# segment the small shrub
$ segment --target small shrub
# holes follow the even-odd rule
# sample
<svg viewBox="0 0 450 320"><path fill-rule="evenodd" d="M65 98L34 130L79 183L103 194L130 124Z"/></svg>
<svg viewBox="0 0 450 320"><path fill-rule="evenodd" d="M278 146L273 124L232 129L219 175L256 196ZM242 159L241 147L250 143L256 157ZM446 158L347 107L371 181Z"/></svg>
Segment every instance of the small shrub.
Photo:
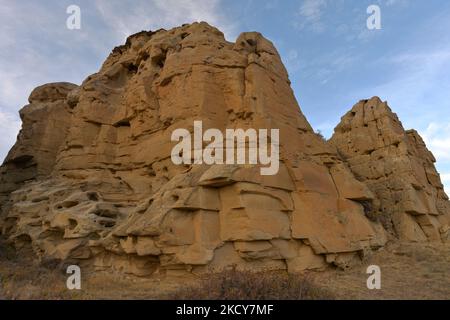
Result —
<svg viewBox="0 0 450 320"><path fill-rule="evenodd" d="M231 270L217 274L209 275L196 286L184 288L178 291L172 298L183 300L256 300L314 300L331 299L331 296L323 289L314 284L312 280L306 276L302 275L292 275L269 272L267 273L256 273Z"/></svg>
<svg viewBox="0 0 450 320"><path fill-rule="evenodd" d="M315 133L317 137L319 137L322 141L327 142L327 140L322 133L321 130L319 130Z"/></svg>
<svg viewBox="0 0 450 320"><path fill-rule="evenodd" d="M62 268L62 262L60 259L52 258L44 258L40 261L39 266L41 267L48 270L57 270Z"/></svg>
<svg viewBox="0 0 450 320"><path fill-rule="evenodd" d="M374 222L379 222L379 217L377 213L374 209L374 207L372 201L359 201L359 202L363 207L365 216L370 220Z"/></svg>
<svg viewBox="0 0 450 320"><path fill-rule="evenodd" d="M5 260L12 261L16 259L17 258L17 254L16 251L12 245L8 244L5 240L0 237L0 260Z"/></svg>

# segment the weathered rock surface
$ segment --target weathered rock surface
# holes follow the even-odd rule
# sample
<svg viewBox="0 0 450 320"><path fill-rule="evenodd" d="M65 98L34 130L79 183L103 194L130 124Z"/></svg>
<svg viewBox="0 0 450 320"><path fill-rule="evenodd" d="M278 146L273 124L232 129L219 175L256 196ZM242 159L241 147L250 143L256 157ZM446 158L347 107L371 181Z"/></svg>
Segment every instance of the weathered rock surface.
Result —
<svg viewBox="0 0 450 320"><path fill-rule="evenodd" d="M291 89L287 73L274 46L259 33L242 33L234 43L227 42L221 32L205 23L195 23L166 31L142 32L129 37L125 45L115 48L98 73L89 76L81 86L54 84L44 86L30 97L31 106L22 110L23 124L22 133L2 168L2 233L18 246L31 246L38 257L84 260L100 268L113 268L140 275L208 272L234 266L240 269L298 271L323 268L330 264L345 267L366 252L385 245L386 234L381 224L367 219L373 201L382 198L367 180L358 181L332 145L316 135L301 112ZM192 129L195 120L203 120L203 128L280 129L280 170L276 176L261 176L258 166L240 165L174 165L170 157L172 148L171 135L176 128ZM415 142L418 161L423 165L432 161L424 147ZM445 200L436 174L433 197ZM427 212L420 212L426 218L433 216ZM439 212L447 202L441 200Z"/></svg>
<svg viewBox="0 0 450 320"><path fill-rule="evenodd" d="M364 100L355 105L342 119L341 123L336 127L331 143L336 147L358 179L367 185L376 196L372 209L371 215L382 222L385 228L402 239L414 241L448 241L450 224L450 203L434 165L436 160L426 146L419 134L414 130L405 131L396 114L391 111L386 102L382 102L377 96L369 100Z"/></svg>
<svg viewBox="0 0 450 320"><path fill-rule="evenodd" d="M3 164L0 168L0 203L6 200L11 192L22 186L24 182L48 176L53 170L59 149L65 140L71 121L71 112L70 108L66 103L66 96L78 86L68 83L54 83L45 85L35 88L29 98L29 104L20 110L20 116L23 123L22 128L17 138L17 142L9 152Z"/></svg>

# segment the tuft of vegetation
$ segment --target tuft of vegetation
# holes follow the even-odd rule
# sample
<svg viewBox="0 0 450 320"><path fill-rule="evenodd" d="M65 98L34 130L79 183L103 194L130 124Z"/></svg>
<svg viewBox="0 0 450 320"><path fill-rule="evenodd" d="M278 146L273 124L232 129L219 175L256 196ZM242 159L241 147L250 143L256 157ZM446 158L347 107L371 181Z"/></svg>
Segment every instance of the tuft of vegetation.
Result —
<svg viewBox="0 0 450 320"><path fill-rule="evenodd" d="M8 243L0 236L0 260L5 260L12 261L16 259L17 258L17 254L15 249L12 245Z"/></svg>
<svg viewBox="0 0 450 320"><path fill-rule="evenodd" d="M322 140L322 141L327 142L327 140L322 133L321 130L319 130L314 134Z"/></svg>
<svg viewBox="0 0 450 320"><path fill-rule="evenodd" d="M379 216L375 210L373 204L371 200L366 200L368 201L358 201L363 207L365 216L371 221L375 222L379 222Z"/></svg>
<svg viewBox="0 0 450 320"><path fill-rule="evenodd" d="M244 271L229 270L216 274L207 275L198 285L184 288L176 292L171 299L184 300L287 300L330 300L334 298L325 290L314 283L310 277L299 274L285 274L269 272L263 273L244 272Z"/></svg>
<svg viewBox="0 0 450 320"><path fill-rule="evenodd" d="M62 263L60 259L50 258L42 258L39 263L39 267L49 270L57 270L62 269Z"/></svg>

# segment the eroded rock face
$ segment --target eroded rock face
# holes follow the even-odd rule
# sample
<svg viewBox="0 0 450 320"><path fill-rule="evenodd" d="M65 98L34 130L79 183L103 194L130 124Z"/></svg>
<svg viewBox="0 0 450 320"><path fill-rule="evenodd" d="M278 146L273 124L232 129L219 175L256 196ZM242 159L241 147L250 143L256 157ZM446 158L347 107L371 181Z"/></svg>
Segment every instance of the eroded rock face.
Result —
<svg viewBox="0 0 450 320"><path fill-rule="evenodd" d="M167 273L216 271L233 265L240 269L297 271L323 268L330 264L345 266L368 250L382 246L387 241L381 224L370 221L365 214L375 195L364 184L359 182L330 145L316 135L301 112L291 89L287 73L274 46L258 33L242 33L235 43L227 42L220 31L204 23L195 23L166 31L142 32L130 37L124 46L115 48L98 73L89 76L79 88L75 88L65 96L64 103L68 108L70 123L49 176L40 177L9 194L10 208L3 212L2 232L18 245L30 245L40 257L87 260L99 268L115 268L140 275L149 275L155 272ZM170 157L173 146L171 135L176 128L192 128L195 120L202 120L204 129L280 129L280 170L276 176L262 176L258 166L238 165L201 165L179 166L173 164ZM35 157L34 150L19 139L15 148L22 148ZM46 113L53 114L54 110L46 107ZM30 126L24 121L24 131Z"/></svg>
<svg viewBox="0 0 450 320"><path fill-rule="evenodd" d="M347 162L349 166L359 180L367 185L375 195L377 199L373 202L372 215L381 220L385 228L402 239L416 241L449 241L450 203L434 165L435 159L417 132L413 130L405 131L396 114L391 111L386 102L382 102L379 98L375 97L369 100L364 100L355 105L342 119L341 123L337 126L331 142Z"/></svg>
<svg viewBox="0 0 450 320"><path fill-rule="evenodd" d="M3 164L0 168L0 207L6 200L11 192L22 186L26 181L30 181L48 176L53 170L59 149L65 140L71 121L71 111L69 106L66 102L66 98L69 92L75 89L78 86L68 83L54 83L41 86L34 89L29 98L29 104L20 110L20 116L23 123L22 128L17 138L17 142L9 152Z"/></svg>

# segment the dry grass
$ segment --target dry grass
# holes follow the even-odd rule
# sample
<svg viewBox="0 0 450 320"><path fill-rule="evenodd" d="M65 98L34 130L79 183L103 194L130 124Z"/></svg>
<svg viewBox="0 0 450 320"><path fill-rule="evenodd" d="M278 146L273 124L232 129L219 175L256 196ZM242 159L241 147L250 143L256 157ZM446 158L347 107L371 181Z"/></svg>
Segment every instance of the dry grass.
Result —
<svg viewBox="0 0 450 320"><path fill-rule="evenodd" d="M364 264L347 271L335 271L325 272L322 276L323 281L338 299L401 299L428 300L432 299L445 300L450 299L450 245L403 243L394 243L376 253ZM368 265L379 265L381 270L381 290L368 290L366 286L367 275L366 271Z"/></svg>
<svg viewBox="0 0 450 320"><path fill-rule="evenodd" d="M10 245L5 242L0 235L0 261L12 261L17 259L17 255L15 249Z"/></svg>
<svg viewBox="0 0 450 320"><path fill-rule="evenodd" d="M16 252L12 246L0 239L0 299L63 299L68 297L66 293L65 284L66 279L62 270L60 262L52 261L44 261L41 263L34 261L30 256L24 257Z"/></svg>
<svg viewBox="0 0 450 320"><path fill-rule="evenodd" d="M323 289L317 286L310 277L303 275L288 275L284 273L256 273L232 270L208 276L198 284L192 287L186 287L177 292L172 298L182 300L205 300L209 299L216 300L307 300L330 299L333 297Z"/></svg>

